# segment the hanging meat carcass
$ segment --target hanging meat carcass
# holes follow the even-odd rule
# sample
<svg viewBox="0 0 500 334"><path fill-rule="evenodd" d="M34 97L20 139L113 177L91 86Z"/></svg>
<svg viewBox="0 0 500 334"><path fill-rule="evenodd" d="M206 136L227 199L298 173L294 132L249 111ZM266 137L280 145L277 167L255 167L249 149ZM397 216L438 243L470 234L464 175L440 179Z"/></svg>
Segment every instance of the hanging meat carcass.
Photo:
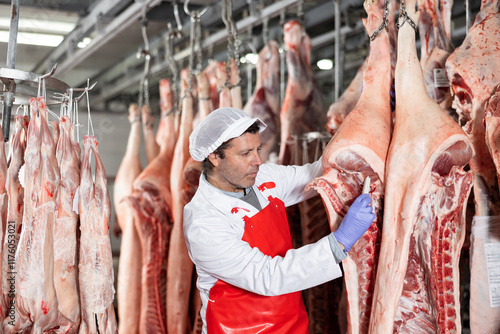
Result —
<svg viewBox="0 0 500 334"><path fill-rule="evenodd" d="M334 135L346 117L353 109L358 101L361 94L362 89L363 85L363 72L366 60L365 60L358 70L355 76L348 87L338 99L333 103L330 106L327 113L327 117L328 119L326 129L330 134Z"/></svg>
<svg viewBox="0 0 500 334"><path fill-rule="evenodd" d="M183 213L185 202L181 192L186 186L184 180L184 169L187 162L190 157L189 152L189 136L192 131L194 113L193 98L192 93L188 91L189 81L191 79L189 70L183 70L181 73L181 82L182 110L179 136L175 148L172 164L172 170L170 175L170 179L172 195L172 211L174 224L171 237L168 257L166 314L169 334L176 333L182 334L186 333L188 321L189 300L193 268L193 264L189 257L185 241L183 230Z"/></svg>
<svg viewBox="0 0 500 334"><path fill-rule="evenodd" d="M154 131L154 117L149 106L145 105L141 107L142 118L143 132L145 144L146 152L146 156L149 164L159 153L160 149L158 142L157 144L156 137Z"/></svg>
<svg viewBox="0 0 500 334"><path fill-rule="evenodd" d="M26 148L26 133L29 121L27 116L16 116L16 122L15 131L10 141L10 145L11 158L7 173L8 173L6 183L8 201L6 233L3 244L2 259L2 275L3 303L7 308L7 312L1 319L7 318L11 320L9 316L11 315L15 316L15 311L12 303L15 293L15 280L9 279L9 273L15 272L15 254L19 240L22 228L24 191L19 178L19 172L24 162L24 152Z"/></svg>
<svg viewBox="0 0 500 334"><path fill-rule="evenodd" d="M228 79L229 74L227 68L227 63L221 62L218 66L216 70L217 86L219 93L219 107L232 107L232 98L230 89L229 84L229 77Z"/></svg>
<svg viewBox="0 0 500 334"><path fill-rule="evenodd" d="M415 45L415 32L405 17L401 15L398 39L398 58L395 77L396 105L394 130L386 162L384 212L381 246L369 328L370 333L461 333L460 306L460 281L458 265L461 248L465 235L465 207L472 183L472 174L463 170L473 155L471 142L455 121L427 95L424 80ZM418 23L419 14L415 12L415 0L406 0L406 11L409 18Z"/></svg>
<svg viewBox="0 0 500 334"><path fill-rule="evenodd" d="M500 32L500 2L491 0L482 0L480 10L476 15L474 22L461 46L456 49L446 62L446 69L454 98L453 103L464 130L471 140L475 154L469 166L474 175L474 186L475 216L472 223L470 273L470 328L472 333L495 333L500 331L500 308L490 298L494 292L488 282L488 264L485 244L500 241L500 198L498 182L499 166L494 163L499 159L490 155L496 154L498 141L495 137L494 102L494 95L500 82L500 62L498 40ZM492 110L485 115L488 102Z"/></svg>
<svg viewBox="0 0 500 334"><path fill-rule="evenodd" d="M171 232L173 223L171 210L172 204L172 199L170 187L170 175L175 139L176 141L175 118L175 113L168 113L161 121L161 134L159 138L163 138L164 142L158 155L140 174L134 182L132 195L125 199L131 206L131 212L141 245L142 260L141 281L141 303L140 311L136 307L135 312L139 313L138 331L142 333L167 333L166 313L167 263ZM165 102L165 106L172 105L172 96L170 89L170 81L162 81L161 85L168 85L165 90L160 86L161 98Z"/></svg>
<svg viewBox="0 0 500 334"><path fill-rule="evenodd" d="M418 0L418 6L420 14L420 19L418 23L421 40L421 52L420 61L423 71L427 94L446 111L450 108L452 100L451 95L446 77L445 62L454 49L451 38L451 29L450 25L451 11L453 0L441 0L441 9L439 8L440 0ZM449 110L450 115L455 115L454 110Z"/></svg>
<svg viewBox="0 0 500 334"><path fill-rule="evenodd" d="M160 110L161 116L158 128L156 135L156 141L160 148L160 152L166 149L170 152L174 152L175 144L177 139L173 130L173 123L175 111L174 108L174 100L175 98L171 83L169 79L163 79L159 81L160 103Z"/></svg>
<svg viewBox="0 0 500 334"><path fill-rule="evenodd" d="M189 203L194 195L199 185L199 180L202 170L201 163L196 161L189 156L188 160L184 166L183 175L185 185L182 191L182 195L185 203ZM206 72L201 72L196 75L197 80L198 100L198 120L200 121L206 117L213 109L210 96L210 84Z"/></svg>
<svg viewBox="0 0 500 334"><path fill-rule="evenodd" d="M306 133L323 130L326 123L326 111L323 105L321 94L313 77L313 73L310 64L311 42L309 36L303 32L303 27L296 21L288 21L284 27L284 38L287 48L286 58L288 73L288 78L284 101L280 111L281 133L281 139L279 157L280 164L289 165L293 159L292 152L294 140L292 136L300 136ZM295 147L297 152L300 148Z"/></svg>
<svg viewBox="0 0 500 334"><path fill-rule="evenodd" d="M369 176L371 182L370 193L372 200L372 205L376 218L370 228L358 242L349 250L349 256L343 262L345 284L347 295L347 333L367 333L370 319L372 299L380 247L382 221L385 163L391 136L392 120L389 94L391 86L391 48L387 31L383 30L370 42L370 52L364 66L363 77L363 91L356 105L343 122L324 151L322 160L324 175L310 183L321 194L329 215L331 229L336 231L347 211L348 207L362 191L364 179ZM383 23L383 2L367 0L364 4L368 19L362 20L370 37Z"/></svg>
<svg viewBox="0 0 500 334"><path fill-rule="evenodd" d="M122 232L122 238L120 248L119 268L117 282L117 295L119 326L119 332L123 334L132 333L137 333L139 328L140 312L136 311L140 309L141 291L142 253L139 237L134 222L135 217L131 212L130 203L124 200L128 196L132 193L133 183L142 170L140 159L140 148L141 136L139 107L135 104L131 104L129 108L129 114L128 119L131 125L126 151L119 168L115 179L114 188L114 204L117 220Z"/></svg>
<svg viewBox="0 0 500 334"><path fill-rule="evenodd" d="M81 172L79 192L79 210L81 222L80 227L81 232L79 258L79 282L82 314L79 334L96 333L106 333L113 334L118 333L113 301L115 292L114 285L113 263L109 235L109 230L111 210L111 204L107 186L106 174L98 152L98 144L96 136L84 136L84 153L81 165ZM92 177L91 165L91 152L95 158L95 184Z"/></svg>
<svg viewBox="0 0 500 334"><path fill-rule="evenodd" d="M16 284L15 309L14 319L10 322L7 317L4 323L4 332L9 333L31 329L34 332L41 332L68 324L63 320L62 324L58 324L58 303L54 283L54 254L53 235L55 202L60 180L59 170L55 153L55 147L52 135L49 131L47 117L47 107L43 98L30 98L31 119L28 129L27 147L25 153L25 190L23 220L23 226L16 254L15 264L17 276L15 280Z"/></svg>
<svg viewBox="0 0 500 334"><path fill-rule="evenodd" d="M125 229L125 222L128 216L122 209L122 208L126 207L123 202L124 198L131 194L133 182L142 170L140 158L141 131L140 124L141 116L137 104L131 104L129 107L129 114L128 119L131 125L125 153L117 172L113 188L113 198L116 215L116 221L119 226L119 229L123 232Z"/></svg>
<svg viewBox="0 0 500 334"><path fill-rule="evenodd" d="M239 74L239 70L235 59L233 58L229 60L230 72L230 78L229 82L231 86L230 92L231 96L231 104L233 108L241 109L243 108L240 83L241 79Z"/></svg>
<svg viewBox="0 0 500 334"><path fill-rule="evenodd" d="M56 149L58 160L58 165L61 177L60 185L57 200L57 216L55 220L54 231L54 282L60 315L60 319L65 319L67 324L59 328L66 333L76 333L80 323L80 303L78 282L77 239L78 214L74 211L73 206L74 199L76 195L80 181L80 171L78 158L74 149L73 141L71 136L73 125L68 116L63 116L61 119L60 132Z"/></svg>
<svg viewBox="0 0 500 334"><path fill-rule="evenodd" d="M5 152L5 144L1 142L0 147L0 244L3 247L0 247L0 260L7 256L8 259L8 254L4 255L3 253L4 247L3 249L4 240L8 240L8 228L12 225L7 222L8 197L8 193L6 188L6 184L9 176L8 171L7 160ZM0 320L2 320L6 317L7 305L6 300L3 298L4 294L8 294L10 290L10 284L6 284L7 286L7 290L3 291L4 286L3 282L0 286L0 290L2 298L0 298ZM9 234L12 235L11 240L16 234ZM3 132L1 130L0 135L3 136Z"/></svg>
<svg viewBox="0 0 500 334"><path fill-rule="evenodd" d="M196 191L199 185L199 179L202 172L201 163L196 161L190 156L184 167L183 175L185 185L182 194L184 202L186 203L190 202ZM199 121L203 120L213 109L210 95L211 93L211 88L209 78L206 70L197 74L198 108ZM202 307L202 303L200 294L196 287L194 287L191 294L190 305L191 312L193 315L193 319L191 319L192 327L191 332L194 334L202 332L202 319L200 313ZM196 282L195 278L192 282Z"/></svg>
<svg viewBox="0 0 500 334"><path fill-rule="evenodd" d="M346 117L353 109L359 99L360 96L363 89L363 71L367 60L365 60L358 70L355 76L348 87L337 101L333 102L330 106L327 113L328 121L326 128L328 132L334 135L337 130ZM397 55L396 26L395 27L396 0L389 0L388 5L388 23L387 28L389 36L389 40L391 49L390 55L391 61L391 76L394 77L394 72L397 60L396 55Z"/></svg>
<svg viewBox="0 0 500 334"><path fill-rule="evenodd" d="M204 72L207 76L210 84L210 97L213 108L213 110L217 109L219 106L219 93L217 81L217 76L216 72L219 65L219 62L216 61L212 59L210 59L207 66L204 71Z"/></svg>
<svg viewBox="0 0 500 334"><path fill-rule="evenodd" d="M280 86L280 59L278 45L275 41L271 41L260 51L256 67L257 76L255 89L253 94L246 104L243 110L252 117L256 117L262 120L268 126L260 135L262 146L260 156L263 161L267 161L271 152L278 153L278 145L277 140L279 135L280 123L279 117L280 109L280 98L279 94Z"/></svg>

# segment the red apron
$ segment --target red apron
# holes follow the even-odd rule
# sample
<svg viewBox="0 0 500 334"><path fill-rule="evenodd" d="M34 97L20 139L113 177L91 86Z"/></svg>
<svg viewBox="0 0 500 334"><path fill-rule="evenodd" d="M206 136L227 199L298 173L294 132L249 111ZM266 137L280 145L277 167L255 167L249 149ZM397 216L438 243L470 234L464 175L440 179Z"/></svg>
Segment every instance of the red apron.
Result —
<svg viewBox="0 0 500 334"><path fill-rule="evenodd" d="M206 316L208 334L229 333L247 334L264 333L269 334L308 333L308 320L302 298L302 291L272 297L259 295L239 288L219 280L210 290ZM265 254L271 256L284 256L287 251L292 248L292 244L286 211L282 201L269 196L270 204L251 218L245 217L245 230L242 239Z"/></svg>

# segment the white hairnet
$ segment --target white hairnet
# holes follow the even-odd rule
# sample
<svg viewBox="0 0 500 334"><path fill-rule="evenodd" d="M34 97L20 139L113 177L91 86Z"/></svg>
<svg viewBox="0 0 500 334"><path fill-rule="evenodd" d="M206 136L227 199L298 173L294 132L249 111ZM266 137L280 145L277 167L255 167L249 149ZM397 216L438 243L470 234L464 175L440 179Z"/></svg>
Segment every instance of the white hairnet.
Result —
<svg viewBox="0 0 500 334"><path fill-rule="evenodd" d="M213 111L198 124L189 137L189 150L190 154L195 161L202 161L218 148L223 143L230 139L238 137L244 133L255 121L259 121L259 132L262 132L267 126L259 119L250 117L243 111L235 108L223 107Z"/></svg>

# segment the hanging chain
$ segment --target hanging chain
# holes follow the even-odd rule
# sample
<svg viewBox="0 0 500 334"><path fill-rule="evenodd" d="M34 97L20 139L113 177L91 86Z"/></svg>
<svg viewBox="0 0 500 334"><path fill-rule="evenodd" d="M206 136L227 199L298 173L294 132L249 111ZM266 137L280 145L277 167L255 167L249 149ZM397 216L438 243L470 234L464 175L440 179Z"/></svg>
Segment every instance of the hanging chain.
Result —
<svg viewBox="0 0 500 334"><path fill-rule="evenodd" d="M179 112L178 99L179 93L178 95L179 90L178 77L178 71L177 64L173 56L173 40L176 35L172 28L170 24L168 25L169 31L166 46L166 58L168 61L168 65L172 74L172 89L174 94L173 103L173 108L171 112L175 113Z"/></svg>
<svg viewBox="0 0 500 334"><path fill-rule="evenodd" d="M413 28L416 32L418 28L414 21L409 17L407 12L406 9L406 5L404 0L401 0L401 9L399 19L403 18L402 24L401 22L400 24L398 19L398 22L396 24L396 28L399 30L400 27L404 25L405 22L408 22L412 28Z"/></svg>
<svg viewBox="0 0 500 334"><path fill-rule="evenodd" d="M192 75L201 71L202 69L202 62L201 31L201 16L208 10L205 8L201 11L189 11L188 6L189 1L185 1L184 5L184 9L186 13L190 16L190 49L188 71L189 69L188 89L185 97L188 96L192 97L192 86L193 80ZM195 56L197 58L196 69L195 66L194 61Z"/></svg>
<svg viewBox="0 0 500 334"><path fill-rule="evenodd" d="M268 45L269 41L269 19L270 18L266 17L264 18L263 19L263 29L262 33L263 35L263 39L264 45Z"/></svg>
<svg viewBox="0 0 500 334"><path fill-rule="evenodd" d="M227 76L226 82L222 88L223 89L226 87L233 87L230 83L230 73L231 59L234 59L237 71L238 76L239 78L239 68L240 62L239 49L240 43L238 33L235 22L232 18L232 0L222 0L222 19L226 27L228 35L228 42L227 46L228 60L226 68L226 72ZM239 86L241 82L239 82L233 86Z"/></svg>
<svg viewBox="0 0 500 334"><path fill-rule="evenodd" d="M145 62L143 76L141 80L140 86L139 99L138 103L139 105L139 110L141 110L143 105L149 107L149 85L150 63L149 42L147 35L147 19L146 15L147 11L146 5L143 9L143 14L141 22L141 30L144 42L144 49L141 50L139 56L145 58Z"/></svg>
<svg viewBox="0 0 500 334"><path fill-rule="evenodd" d="M389 5L389 1L387 0L385 0L384 9L384 15L382 23L375 31L370 37L370 41L372 41L385 29L388 33L388 25Z"/></svg>

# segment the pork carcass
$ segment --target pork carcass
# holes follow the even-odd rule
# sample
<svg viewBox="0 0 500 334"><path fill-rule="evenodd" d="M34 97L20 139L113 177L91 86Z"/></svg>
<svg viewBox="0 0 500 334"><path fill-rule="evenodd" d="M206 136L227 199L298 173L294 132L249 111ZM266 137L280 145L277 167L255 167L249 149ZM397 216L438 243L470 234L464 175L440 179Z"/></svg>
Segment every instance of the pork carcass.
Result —
<svg viewBox="0 0 500 334"><path fill-rule="evenodd" d="M3 244L2 259L2 276L3 302L7 309L7 314L4 314L1 320L11 315L15 316L15 311L12 303L15 293L15 280L9 280L9 273L15 272L15 254L22 229L24 188L20 185L19 172L24 162L24 152L26 148L26 133L29 121L27 116L16 116L16 122L15 131L10 141L10 145L11 158L7 173L8 173L6 183L8 201L6 233Z"/></svg>
<svg viewBox="0 0 500 334"><path fill-rule="evenodd" d="M418 6L420 14L420 19L418 23L419 31L421 38L421 52L420 61L423 71L427 94L446 111L451 107L452 98L446 76L445 63L447 59L454 49L450 33L451 27L444 25L450 24L451 8L453 4L453 0L441 0L441 10L439 0L418 0ZM451 109L450 114L455 114Z"/></svg>
<svg viewBox="0 0 500 334"><path fill-rule="evenodd" d="M151 112L151 108L145 105L141 107L142 118L143 132L148 163L152 161L158 154L160 149L159 144L157 143L154 131L154 117Z"/></svg>
<svg viewBox="0 0 500 334"><path fill-rule="evenodd" d="M183 173L184 183L184 187L182 191L182 196L185 203L189 203L194 195L199 185L199 180L202 170L201 163L194 160L189 155L188 161L185 163ZM206 72L201 72L196 75L197 80L198 100L198 121L203 120L213 109L210 96L211 92L211 89L208 77Z"/></svg>
<svg viewBox="0 0 500 334"><path fill-rule="evenodd" d="M183 174L185 165L190 157L189 150L189 136L192 131L193 115L194 111L193 102L193 98L183 93L186 97L182 101L182 112L179 135L175 148L170 177L172 196L172 209L174 225L173 226L168 257L167 284L167 317L168 333L186 334L188 320L188 314L193 264L189 257L185 241L183 230L183 211L186 203L182 195L182 191L185 187ZM188 70L181 73L181 91L186 92L188 88L188 81L191 80Z"/></svg>
<svg viewBox="0 0 500 334"><path fill-rule="evenodd" d="M232 107L232 98L230 89L229 84L228 72L227 68L228 64L224 62L220 62L216 70L217 84L217 88L219 92L219 107Z"/></svg>
<svg viewBox="0 0 500 334"><path fill-rule="evenodd" d="M16 276L15 318L12 322L8 321L4 322L4 332L9 333L30 330L35 333L39 333L53 329L66 324L65 319L58 319L59 312L53 276L54 268L54 254L53 235L55 203L60 180L59 170L56 158L53 138L48 127L47 114L47 107L43 98L30 98L31 114L31 119L28 130L27 148L25 154L25 191L23 221L23 226L16 254Z"/></svg>
<svg viewBox="0 0 500 334"><path fill-rule="evenodd" d="M106 173L98 152L97 137L88 135L83 138L84 153L81 165L81 170L79 194L80 229L81 233L79 255L79 283L82 315L79 334L98 333L114 334L118 333L113 301L115 295L113 265L109 233L109 227L111 211L111 204L107 186ZM91 166L91 156L92 152L95 158L95 184L92 177Z"/></svg>
<svg viewBox="0 0 500 334"><path fill-rule="evenodd" d="M174 146L167 144L162 146L159 154L140 174L134 182L132 194L125 199L131 206L131 212L141 245L142 260L141 281L141 306L139 311L135 310L139 314L138 331L142 333L167 333L166 314L166 298L167 262L172 224L172 217L171 210L172 200L170 188L170 172ZM175 127L174 114L170 114L166 117L164 126L169 138L173 137L175 142ZM172 98L171 94L166 98ZM171 103L170 99L167 103Z"/></svg>
<svg viewBox="0 0 500 334"><path fill-rule="evenodd" d="M470 160L473 154L471 142L456 122L434 101L428 97L416 49L415 32L410 24L400 17L401 26L398 35L398 59L395 76L396 105L394 130L386 161L385 178L384 212L381 245L369 329L370 333L461 333L460 306L460 280L458 266L460 253L465 235L465 207L472 184L472 175L462 169ZM419 14L415 12L416 0L406 0L406 10L410 19L417 23ZM403 94L409 91L413 94Z"/></svg>
<svg viewBox="0 0 500 334"><path fill-rule="evenodd" d="M246 104L243 110L252 117L256 117L262 120L268 126L260 135L262 146L260 156L263 161L267 161L271 152L278 153L278 145L277 140L279 135L280 123L280 102L279 98L280 84L280 59L278 45L275 41L271 41L260 51L256 67L256 74L257 72L256 85L253 94Z"/></svg>
<svg viewBox="0 0 500 334"><path fill-rule="evenodd" d="M163 79L159 81L160 102L160 106L161 116L158 128L156 135L156 141L160 148L160 151L164 150L165 145L169 147L170 152L173 152L175 145L177 139L173 131L172 126L175 112L174 107L174 99L177 98L174 94L171 84L170 79Z"/></svg>
<svg viewBox="0 0 500 334"><path fill-rule="evenodd" d="M239 109L243 109L242 99L241 92L241 85L240 87L241 80L238 67L236 62L234 58L229 60L230 72L230 78L229 82L231 86L230 92L231 96L231 107Z"/></svg>
<svg viewBox="0 0 500 334"><path fill-rule="evenodd" d="M484 244L500 239L499 224L498 220L493 220L488 233L477 236L473 232L484 229L484 217L500 216L500 199L497 172L494 161L488 147L494 152L496 144L494 137L495 129L495 122L488 114L485 127L485 111L487 104L495 93L500 82L500 62L498 37L500 33L500 2L491 0L482 0L481 9L476 15L474 22L461 46L456 49L446 62L446 69L454 98L453 105L459 115L459 119L474 148L475 155L470 164L470 168L474 175L474 187L475 215L477 219L473 220L471 240L470 315L470 327L472 333L495 333L500 331L500 307L493 307L489 302L490 290L486 268L487 264L484 255Z"/></svg>
<svg viewBox="0 0 500 334"><path fill-rule="evenodd" d="M309 132L320 131L325 128L326 120L326 111L323 105L321 94L313 77L313 73L310 64L311 41L308 35L303 32L303 27L296 21L288 21L284 27L284 38L287 48L286 60L288 72L288 78L284 101L280 111L281 131L281 139L279 157L280 164L289 165L294 159L292 152L294 141L293 136L297 137Z"/></svg>
<svg viewBox="0 0 500 334"><path fill-rule="evenodd" d="M349 251L349 257L343 261L344 277L347 296L347 333L367 333L370 319L372 298L379 255L382 221L385 163L391 136L392 122L389 92L391 88L391 48L387 31L383 30L370 42L370 52L364 66L363 77L363 91L355 107L347 116L325 149L322 159L324 175L314 180L311 185L316 188L322 197L329 216L330 226L333 231L337 229L346 213L349 206L362 191L364 179L369 176L371 183L370 192L373 210L376 215L375 221L364 235ZM368 18L362 20L370 37L383 22L383 1L367 0L364 5Z"/></svg>
<svg viewBox="0 0 500 334"><path fill-rule="evenodd" d="M66 323L59 328L65 333L76 333L80 322L80 303L78 289L77 235L78 215L73 209L73 204L78 188L80 181L80 171L78 158L76 154L71 136L73 124L67 115L61 118L61 130L59 136L56 150L59 156L58 165L60 172L61 178L57 201L57 216L55 220L54 231L54 282L60 315L60 319L66 319Z"/></svg>
<svg viewBox="0 0 500 334"><path fill-rule="evenodd" d="M124 206L122 200L131 194L133 183L142 170L140 158L141 132L141 117L138 105L136 104L131 104L128 111L129 113L128 119L130 123L130 130L125 153L119 167L115 178L114 187L113 198L115 210L117 217L117 222L121 230L125 231L125 222L127 215L120 209Z"/></svg>
<svg viewBox="0 0 500 334"><path fill-rule="evenodd" d="M363 71L366 60L365 60L358 70L355 76L347 88L337 100L331 104L327 112L327 122L326 129L330 134L334 135L346 117L353 109L358 101L361 94L362 89L363 85Z"/></svg>
<svg viewBox="0 0 500 334"><path fill-rule="evenodd" d="M140 159L140 145L141 139L140 116L139 109L136 104L131 104L129 108L129 114L128 119L131 126L125 154L123 158L117 173L114 185L114 204L117 220L122 232L117 283L117 293L119 328L119 332L124 333L138 333L140 314L137 310L140 308L141 292L142 252L139 237L134 222L135 216L131 213L130 204L123 199L132 194L134 180L136 179L142 170Z"/></svg>
<svg viewBox="0 0 500 334"><path fill-rule="evenodd" d="M207 76L210 84L210 97L213 109L214 110L218 108L219 106L219 94L217 80L217 74L216 74L219 63L213 59L209 59L208 64L204 71L204 72Z"/></svg>
<svg viewBox="0 0 500 334"><path fill-rule="evenodd" d="M182 191L182 198L185 203L189 203L198 189L200 176L202 172L201 162L196 161L190 156L184 167L183 174L184 187ZM201 121L213 110L211 99L211 86L206 70L197 74L198 108L198 120ZM191 294L189 303L190 313L194 315L191 321L191 333L201 333L202 329L202 321L200 313L202 306L201 298L199 292L195 286ZM192 282L196 282L195 278ZM195 271L193 276L196 276Z"/></svg>

